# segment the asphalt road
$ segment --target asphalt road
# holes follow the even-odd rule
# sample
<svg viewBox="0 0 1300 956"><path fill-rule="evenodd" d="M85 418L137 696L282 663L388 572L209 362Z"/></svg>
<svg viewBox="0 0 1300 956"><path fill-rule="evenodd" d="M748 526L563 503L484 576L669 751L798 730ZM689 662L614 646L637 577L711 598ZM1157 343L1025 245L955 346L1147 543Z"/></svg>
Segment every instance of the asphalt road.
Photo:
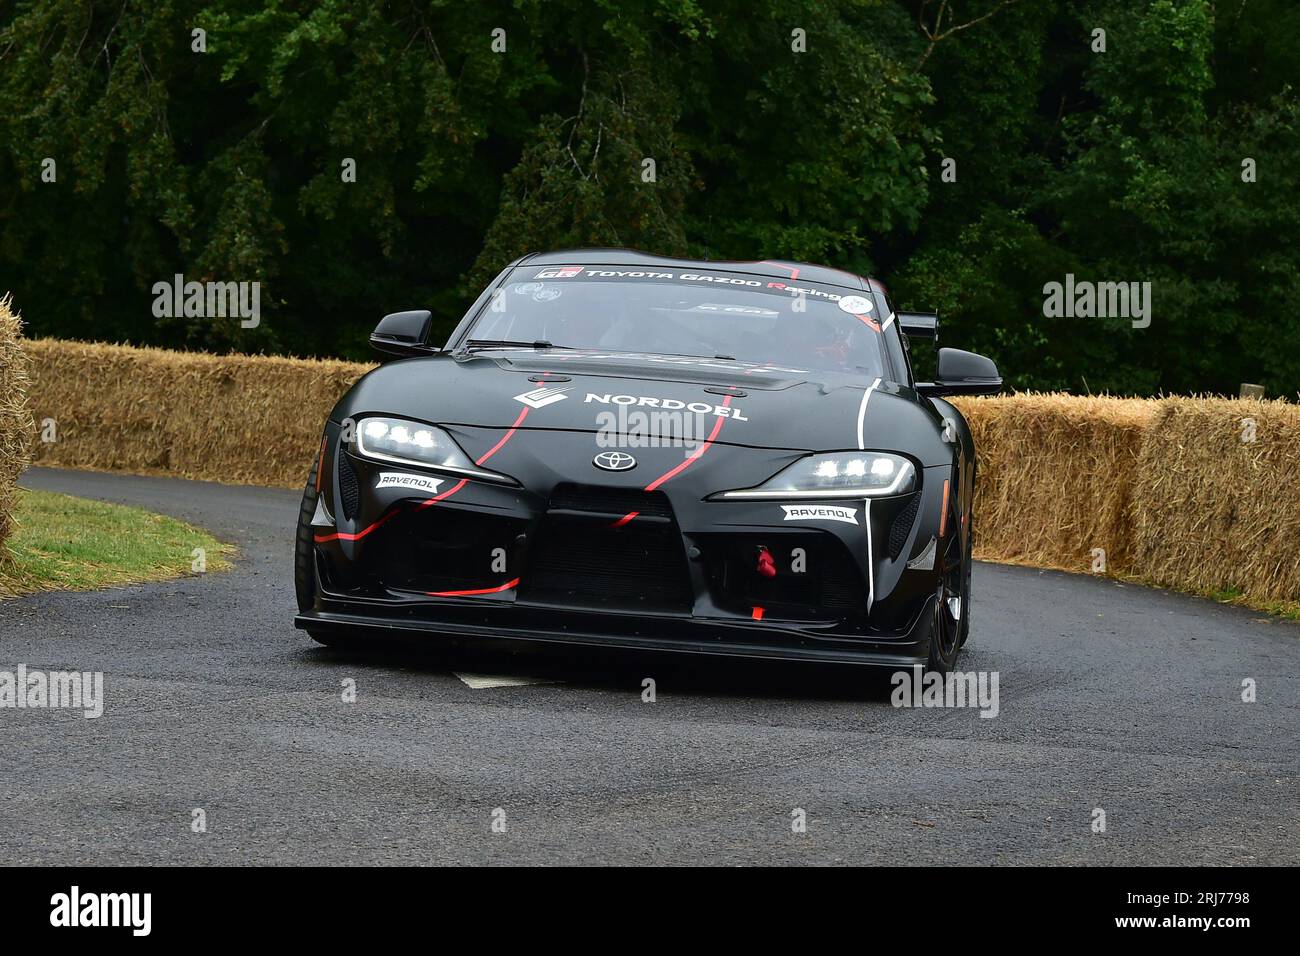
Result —
<svg viewBox="0 0 1300 956"><path fill-rule="evenodd" d="M784 668L668 663L647 658L564 661L460 653L347 655L318 647L293 626L292 545L297 493L162 479L31 469L23 485L150 507L203 526L242 549L235 571L95 593L45 595L0 604L0 669L104 671L106 705L99 720L64 710L0 709L0 858L6 863L826 863L1233 864L1300 863L1300 626L1193 598L1080 576L989 565L975 567L973 634L960 667L999 673L999 714L988 720L973 709L897 709L887 681ZM549 682L473 689L457 673L532 677ZM641 700L644 677L657 680L656 702ZM1246 677L1258 683L1255 703L1240 699ZM206 832L192 832L195 809L206 815ZM794 810L804 810L807 832L794 832ZM356 702L341 699L348 680L355 681ZM1105 832L1094 832L1097 808L1105 812Z"/></svg>

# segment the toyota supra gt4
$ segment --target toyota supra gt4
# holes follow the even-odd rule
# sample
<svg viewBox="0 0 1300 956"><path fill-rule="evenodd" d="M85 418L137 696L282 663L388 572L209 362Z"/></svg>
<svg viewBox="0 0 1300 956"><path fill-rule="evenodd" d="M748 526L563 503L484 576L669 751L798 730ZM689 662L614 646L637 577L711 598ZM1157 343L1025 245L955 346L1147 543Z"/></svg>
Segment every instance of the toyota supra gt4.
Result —
<svg viewBox="0 0 1300 956"><path fill-rule="evenodd" d="M388 360L359 380L333 408L305 491L296 544L297 625L323 644L363 645L375 637L399 635L425 641L545 644L576 654L593 647L950 670L969 631L975 452L968 423L944 395L996 393L1001 383L993 361L971 352L939 348L934 382L915 382L909 353L919 338L937 344L937 316L896 311L883 285L847 272L802 263L693 261L592 248L523 257L502 270L443 343L432 341L429 311L398 312L382 318L370 341Z"/></svg>

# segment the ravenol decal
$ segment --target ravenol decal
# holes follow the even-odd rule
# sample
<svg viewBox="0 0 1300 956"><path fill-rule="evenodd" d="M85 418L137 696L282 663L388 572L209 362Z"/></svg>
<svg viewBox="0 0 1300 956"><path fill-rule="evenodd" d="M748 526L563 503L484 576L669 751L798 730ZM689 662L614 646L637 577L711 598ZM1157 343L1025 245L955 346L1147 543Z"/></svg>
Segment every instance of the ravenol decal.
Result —
<svg viewBox="0 0 1300 956"><path fill-rule="evenodd" d="M823 505L781 505L785 512L784 521L799 520L827 520L838 521L857 525L857 509L848 507Z"/></svg>
<svg viewBox="0 0 1300 956"><path fill-rule="evenodd" d="M432 493L437 491L443 480L427 476L406 473L388 472L382 472L376 485L377 489L392 487L399 487L410 488Z"/></svg>
<svg viewBox="0 0 1300 956"><path fill-rule="evenodd" d="M544 386L518 395L513 398L532 409L539 409L563 400L567 397L564 393L570 390L569 387L563 388L552 388Z"/></svg>

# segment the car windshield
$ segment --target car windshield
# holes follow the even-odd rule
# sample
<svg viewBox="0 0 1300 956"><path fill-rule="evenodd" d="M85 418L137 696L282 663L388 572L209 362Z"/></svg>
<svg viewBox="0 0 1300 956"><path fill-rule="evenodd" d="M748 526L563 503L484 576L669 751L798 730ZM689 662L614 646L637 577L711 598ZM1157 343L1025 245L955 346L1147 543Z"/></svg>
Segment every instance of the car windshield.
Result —
<svg viewBox="0 0 1300 956"><path fill-rule="evenodd" d="M471 347L530 348L537 342L560 348L716 358L753 365L840 371L875 376L883 375L883 347L878 316L871 296L832 286L724 272L713 273L670 268L652 270L627 267L535 266L517 269L483 308L464 341Z"/></svg>

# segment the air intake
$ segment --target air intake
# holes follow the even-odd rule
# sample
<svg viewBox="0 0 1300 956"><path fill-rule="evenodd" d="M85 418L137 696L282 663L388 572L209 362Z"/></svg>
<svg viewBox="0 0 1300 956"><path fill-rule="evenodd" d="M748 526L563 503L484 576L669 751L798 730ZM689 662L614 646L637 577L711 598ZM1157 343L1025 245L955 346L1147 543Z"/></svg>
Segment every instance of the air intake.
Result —
<svg viewBox="0 0 1300 956"><path fill-rule="evenodd" d="M339 491L344 515L349 520L354 519L359 509L359 485L357 476L347 454L341 452L338 456L338 473Z"/></svg>

